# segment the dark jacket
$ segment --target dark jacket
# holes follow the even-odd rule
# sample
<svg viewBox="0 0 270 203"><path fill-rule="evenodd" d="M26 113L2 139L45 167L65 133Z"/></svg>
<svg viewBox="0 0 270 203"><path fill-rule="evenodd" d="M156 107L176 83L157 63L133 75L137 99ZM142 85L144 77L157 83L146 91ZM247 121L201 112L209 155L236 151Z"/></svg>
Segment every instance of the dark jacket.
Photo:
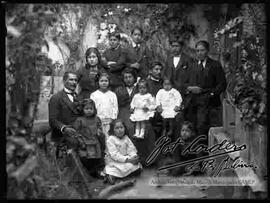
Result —
<svg viewBox="0 0 270 203"><path fill-rule="evenodd" d="M166 77L170 78L173 82L174 83L174 87L179 91L183 98L183 96L185 96L187 86L189 85L188 82L189 75L191 70L195 63L194 59L183 53L182 52L181 57L179 62L177 66L178 67L174 67L173 59L173 55L169 55L166 61L165 67L163 72L165 77Z"/></svg>
<svg viewBox="0 0 270 203"><path fill-rule="evenodd" d="M96 78L91 78L90 75L90 66L88 65L86 65L82 67L77 71L79 85L81 89L81 91L79 97L80 99L89 98L91 93L97 90L98 89L98 85L96 82ZM105 71L103 66L102 65L98 65L98 71Z"/></svg>
<svg viewBox="0 0 270 203"><path fill-rule="evenodd" d="M117 96L119 111L118 118L122 119L124 122L128 130L129 135L133 135L134 133L134 124L130 119L130 113L131 115L130 108L130 104L135 94L138 93L138 89L137 86L135 86L130 96L129 95L125 86L124 85L119 87L115 90L116 97Z"/></svg>
<svg viewBox="0 0 270 203"><path fill-rule="evenodd" d="M76 119L79 115L79 113L77 109L76 110L76 105L75 103L70 101L67 94L62 90L57 93L50 98L49 103L49 124L52 129L52 140L57 141L55 142L60 141L63 135L61 131L61 128L65 125L72 125L72 124Z"/></svg>
<svg viewBox="0 0 270 203"><path fill-rule="evenodd" d="M116 49L110 49L112 48L105 50L105 51L103 55L106 59L108 61L113 61L117 63L109 66L111 67L106 67L106 71L107 71L110 77L111 85L113 87L115 87L123 85L123 81L121 73L125 67L126 65L127 56L127 52L120 46Z"/></svg>
<svg viewBox="0 0 270 203"><path fill-rule="evenodd" d="M220 63L208 57L206 63L205 70L202 71L197 62L196 64L192 70L192 72L190 75L190 83L192 86L195 85L201 87L203 90L202 94L208 95L207 98L209 99L208 102L209 106L211 106L216 107L221 105L220 96L220 95L226 88L226 81L225 74ZM213 95L210 94L213 93Z"/></svg>
<svg viewBox="0 0 270 203"><path fill-rule="evenodd" d="M156 97L157 92L161 89L162 89L163 85L162 84L162 79L157 80L153 80L150 76L147 78L148 88L149 88L148 90L150 94L154 97Z"/></svg>
<svg viewBox="0 0 270 203"><path fill-rule="evenodd" d="M149 68L151 67L153 60L153 54L151 50L147 47L145 43L141 43L137 51L133 46L128 47L127 52L128 50L127 60L127 64L130 68L130 65L136 62L138 62L140 65L138 72L137 72L139 77L145 78L147 77L149 72Z"/></svg>
<svg viewBox="0 0 270 203"><path fill-rule="evenodd" d="M123 107L130 106L131 101L133 97L137 92L138 94L138 90L137 86L135 86L130 96L129 96L128 92L126 88L127 87L123 85L123 86L118 87L115 91L116 97L117 95L118 104L119 108Z"/></svg>
<svg viewBox="0 0 270 203"><path fill-rule="evenodd" d="M80 157L93 158L103 158L104 154L105 146L105 136L103 133L101 120L96 116L89 118L82 117L78 117L72 125L76 132L82 136L80 137L86 146L85 148L81 147L79 149L79 155Z"/></svg>

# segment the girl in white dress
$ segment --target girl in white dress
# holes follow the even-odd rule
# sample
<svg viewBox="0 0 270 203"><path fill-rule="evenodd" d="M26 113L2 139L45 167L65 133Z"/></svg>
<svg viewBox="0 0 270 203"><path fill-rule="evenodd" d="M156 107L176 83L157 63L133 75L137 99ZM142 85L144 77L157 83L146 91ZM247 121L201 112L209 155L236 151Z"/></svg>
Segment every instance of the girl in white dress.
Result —
<svg viewBox="0 0 270 203"><path fill-rule="evenodd" d="M136 122L135 128L135 132L134 137L137 138L143 139L144 138L145 128L146 124L144 123L150 118L154 116L154 112L156 107L154 98L148 91L148 84L146 80L145 79L141 79L138 83L138 87L139 93L135 94L133 98L130 106L132 114L131 113L130 119L131 121Z"/></svg>
<svg viewBox="0 0 270 203"><path fill-rule="evenodd" d="M163 119L163 129L162 136L166 136L164 135L171 136L173 133L173 122L176 115L180 109L180 108L182 101L182 97L178 90L172 87L172 83L170 79L166 78L164 78L163 83L163 89L160 89L157 94L156 97L157 111L160 112ZM169 126L168 132L167 130L167 126Z"/></svg>
<svg viewBox="0 0 270 203"><path fill-rule="evenodd" d="M110 125L109 136L106 142L107 147L107 151L105 157L105 165L104 172L110 184L114 184L117 178L122 178L140 173L143 166L139 162L139 158L137 154L137 149L129 138L127 134L127 129L124 123L120 118L116 120L112 121Z"/></svg>
<svg viewBox="0 0 270 203"><path fill-rule="evenodd" d="M108 133L110 124L112 120L117 118L118 114L118 103L117 98L115 93L109 90L109 75L105 72L104 72L99 75L98 80L99 89L94 92L90 95L90 97L95 103L97 111L97 116L101 119L102 125L103 130L106 136L106 140L108 137Z"/></svg>

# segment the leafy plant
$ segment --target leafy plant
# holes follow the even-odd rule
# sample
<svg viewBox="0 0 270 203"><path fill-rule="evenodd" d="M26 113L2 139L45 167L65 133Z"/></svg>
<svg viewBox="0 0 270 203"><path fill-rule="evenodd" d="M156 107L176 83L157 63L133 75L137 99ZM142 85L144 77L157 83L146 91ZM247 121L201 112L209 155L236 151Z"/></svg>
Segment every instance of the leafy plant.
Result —
<svg viewBox="0 0 270 203"><path fill-rule="evenodd" d="M255 124L266 125L266 66L265 36L265 27L263 23L265 18L264 7L262 4L243 4L241 9L237 17L227 22L220 30L215 32L214 35L216 42L218 48L225 53L238 53L239 48L241 58L240 65L232 62L228 65L235 68L230 68L227 79L230 83L230 87L227 90L229 100L240 110L242 119L247 125L253 125ZM221 42L221 35L223 35L227 33L229 38L236 38L232 45L228 47L224 51L224 43ZM241 40L237 39L241 29L242 31ZM239 60L233 56L235 62ZM257 20L259 15L261 20Z"/></svg>
<svg viewBox="0 0 270 203"><path fill-rule="evenodd" d="M234 89L234 101L236 105L241 111L243 120L249 125L256 123L262 125L266 125L266 118L267 120L266 111L266 69L265 52L263 44L261 40L258 36L249 36L251 37L245 38L241 48L242 50L241 66L237 70L238 74L236 76L236 86Z"/></svg>
<svg viewBox="0 0 270 203"><path fill-rule="evenodd" d="M41 52L41 46L46 45L44 38L44 30L55 21L55 16L47 5L31 4L6 4L6 25L7 29L6 46L6 75L7 93L10 104L7 104L7 128L6 132L7 140L6 146L7 160L8 189L7 194L8 198L34 198L39 197L35 189L35 185L32 180L33 171L36 166L35 147L35 138L32 133L32 128L38 102L39 94L40 75L51 65L51 61Z"/></svg>

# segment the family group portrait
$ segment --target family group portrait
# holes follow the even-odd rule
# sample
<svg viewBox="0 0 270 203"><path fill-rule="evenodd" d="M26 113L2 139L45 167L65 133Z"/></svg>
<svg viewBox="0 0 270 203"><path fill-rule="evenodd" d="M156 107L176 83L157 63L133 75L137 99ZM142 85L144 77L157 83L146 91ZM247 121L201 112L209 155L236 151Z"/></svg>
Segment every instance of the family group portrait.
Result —
<svg viewBox="0 0 270 203"><path fill-rule="evenodd" d="M178 3L43 3L0 3L5 22L2 27L5 33L6 113L6 170L6 189L3 196L7 199L215 199L268 199L267 185L268 181L267 164L267 97L266 12L268 5L259 1L255 3L222 3L218 4Z"/></svg>

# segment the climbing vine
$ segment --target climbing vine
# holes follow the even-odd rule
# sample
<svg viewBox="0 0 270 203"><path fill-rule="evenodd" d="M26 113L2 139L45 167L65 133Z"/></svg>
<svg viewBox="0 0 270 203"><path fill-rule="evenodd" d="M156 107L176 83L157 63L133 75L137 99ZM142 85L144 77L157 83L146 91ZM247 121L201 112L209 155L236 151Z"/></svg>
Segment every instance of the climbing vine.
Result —
<svg viewBox="0 0 270 203"><path fill-rule="evenodd" d="M214 33L215 38L219 43L221 35L228 33L227 36L230 38L239 38L240 33L239 29L242 29L242 33L240 39L234 41L234 43L225 50L222 50L228 53L238 53L236 49L240 49L240 61L236 64L231 64L234 68L230 69L233 80L227 92L228 94L228 98L232 104L236 106L241 111L241 117L245 124L251 126L255 124L266 125L266 95L267 97L266 88L266 71L267 63L266 65L265 32L266 31L264 22L265 18L265 13L263 5L259 4L243 4L241 11L239 16L227 22L222 29L219 30ZM242 26L238 26L240 22Z"/></svg>

